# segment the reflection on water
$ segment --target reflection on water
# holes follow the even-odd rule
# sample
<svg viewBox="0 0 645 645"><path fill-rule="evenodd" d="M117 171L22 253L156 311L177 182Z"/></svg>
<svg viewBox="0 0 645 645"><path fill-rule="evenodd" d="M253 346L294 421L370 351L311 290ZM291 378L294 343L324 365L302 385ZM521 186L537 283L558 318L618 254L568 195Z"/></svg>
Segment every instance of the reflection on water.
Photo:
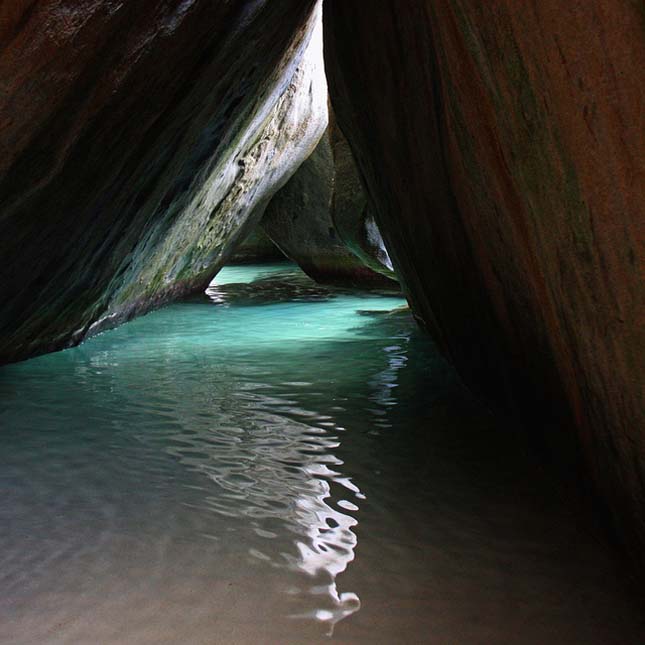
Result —
<svg viewBox="0 0 645 645"><path fill-rule="evenodd" d="M332 624L359 608L358 596L349 592L338 594L335 577L344 571L353 558L356 537L351 528L358 522L346 510L358 511L358 501L364 497L351 479L340 472L343 462L333 455L339 443L330 418L299 408L296 401L262 394L255 384L239 384L230 396L226 410L218 418L217 433L179 433L171 437L173 445L166 450L183 464L217 484L217 493L204 496L200 507L228 518L244 518L249 529L262 539L273 540L286 533L293 533L294 552L275 553L272 549L249 548L249 554L275 567L289 567L306 573L312 578L311 592L317 596L327 596L325 606L303 614ZM293 420L286 420L284 414L306 418L325 425L325 429ZM300 388L308 383L285 384Z"/></svg>
<svg viewBox="0 0 645 645"><path fill-rule="evenodd" d="M163 309L69 350L0 369L0 642L5 643L312 643L333 640L350 643L641 643L643 634L639 610L630 604L608 552L591 537L585 523L561 503L538 467L529 460L519 434L500 425L467 394L402 308L400 295L321 288L288 265L225 268L204 297Z"/></svg>

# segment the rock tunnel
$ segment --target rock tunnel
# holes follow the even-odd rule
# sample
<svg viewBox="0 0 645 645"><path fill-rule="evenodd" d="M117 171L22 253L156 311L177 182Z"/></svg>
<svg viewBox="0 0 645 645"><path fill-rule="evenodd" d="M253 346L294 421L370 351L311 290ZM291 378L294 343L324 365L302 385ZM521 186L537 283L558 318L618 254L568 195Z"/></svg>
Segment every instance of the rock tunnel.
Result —
<svg viewBox="0 0 645 645"><path fill-rule="evenodd" d="M0 362L7 365L73 346L136 317L205 290L222 267L245 249L251 259L261 245L268 257L285 254L319 284L402 290L415 318L475 397L517 424L539 454L581 495L638 578L645 562L645 458L643 284L642 263L645 192L643 105L645 57L645 14L641 3L632 1L424 0L239 0L233 3L199 0L13 0L0 5L0 258Z"/></svg>

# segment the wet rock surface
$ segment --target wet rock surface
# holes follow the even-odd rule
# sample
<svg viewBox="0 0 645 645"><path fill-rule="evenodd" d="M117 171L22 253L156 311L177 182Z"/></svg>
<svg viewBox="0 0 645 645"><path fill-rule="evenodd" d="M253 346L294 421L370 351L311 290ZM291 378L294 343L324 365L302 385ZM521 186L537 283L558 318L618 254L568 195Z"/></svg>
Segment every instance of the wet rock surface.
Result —
<svg viewBox="0 0 645 645"><path fill-rule="evenodd" d="M375 215L414 310L471 385L493 398L535 413L572 470L578 457L607 505L618 533L642 563L645 540L645 440L643 300L642 271L644 180L642 115L645 56L642 8L628 2L589 3L584 1L527 3L454 0L400 2L385 0L372 3L367 13L362 2L328 2L325 8L325 54L330 93L339 124L347 136L375 207Z"/></svg>

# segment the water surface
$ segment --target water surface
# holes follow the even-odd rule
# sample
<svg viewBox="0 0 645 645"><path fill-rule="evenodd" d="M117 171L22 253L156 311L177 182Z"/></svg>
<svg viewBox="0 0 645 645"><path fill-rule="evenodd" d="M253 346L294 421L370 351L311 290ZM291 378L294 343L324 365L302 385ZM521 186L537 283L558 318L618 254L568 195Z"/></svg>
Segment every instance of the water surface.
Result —
<svg viewBox="0 0 645 645"><path fill-rule="evenodd" d="M225 268L204 297L170 306L94 338L79 347L0 369L0 643L483 643L528 643L633 644L645 642L638 608L631 603L609 551L529 457L520 432L494 418L465 391L429 341L418 332L399 295L322 289L285 265Z"/></svg>

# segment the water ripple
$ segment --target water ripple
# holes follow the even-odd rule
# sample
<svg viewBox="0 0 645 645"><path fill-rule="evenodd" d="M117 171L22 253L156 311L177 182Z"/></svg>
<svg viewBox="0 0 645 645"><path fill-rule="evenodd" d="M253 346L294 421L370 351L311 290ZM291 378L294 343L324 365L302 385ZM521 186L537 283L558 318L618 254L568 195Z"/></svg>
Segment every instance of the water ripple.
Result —
<svg viewBox="0 0 645 645"><path fill-rule="evenodd" d="M332 637L355 643L485 642L640 643L642 623L620 590L611 559L557 502L538 468L522 459L516 432L508 434L467 394L427 341L418 335L397 294L322 288L285 265L225 269L205 297L169 307L101 335L79 347L0 369L0 631L2 643L206 643L316 643Z"/></svg>

